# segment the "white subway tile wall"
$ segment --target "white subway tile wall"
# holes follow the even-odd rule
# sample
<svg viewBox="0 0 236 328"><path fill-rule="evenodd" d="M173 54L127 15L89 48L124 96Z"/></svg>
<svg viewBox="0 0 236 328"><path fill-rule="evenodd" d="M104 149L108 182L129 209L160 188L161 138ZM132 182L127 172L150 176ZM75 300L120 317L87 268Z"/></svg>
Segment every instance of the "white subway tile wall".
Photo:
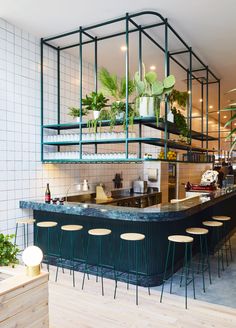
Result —
<svg viewBox="0 0 236 328"><path fill-rule="evenodd" d="M43 199L46 183L50 183L52 196L64 196L69 185L88 179L89 183L93 184L103 181L108 189L113 187L112 180L116 172L123 172L124 186L130 186L132 181L142 175L142 165L137 164L93 165L62 165L42 164L40 160L40 40L26 32L10 24L4 20L0 18L0 233L14 233L16 219L33 215L30 211L19 209L19 201L25 199ZM61 94L62 122L73 120L66 114L68 106L78 105L79 95L78 65L72 55L63 53L61 59ZM45 123L56 123L55 116L57 108L55 71L56 65L55 54L45 47L45 78L44 82L45 100ZM83 70L84 88L83 93L91 91L93 87L93 69L90 64L86 64ZM19 228L17 243L22 246L22 234L23 230ZM70 194L76 193L75 189L71 188ZM32 243L32 229L29 236Z"/></svg>

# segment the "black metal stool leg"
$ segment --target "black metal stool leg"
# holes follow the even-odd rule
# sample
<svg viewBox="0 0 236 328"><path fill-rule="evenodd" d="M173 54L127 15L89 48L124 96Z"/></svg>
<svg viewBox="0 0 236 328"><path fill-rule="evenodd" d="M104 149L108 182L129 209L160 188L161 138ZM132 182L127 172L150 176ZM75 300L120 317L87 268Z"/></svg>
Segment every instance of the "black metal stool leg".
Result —
<svg viewBox="0 0 236 328"><path fill-rule="evenodd" d="M17 234L18 228L18 223L16 223L15 234L14 245L16 245Z"/></svg>
<svg viewBox="0 0 236 328"><path fill-rule="evenodd" d="M231 244L231 240L229 236L228 242L229 240L229 248L231 261L233 261L232 248Z"/></svg>
<svg viewBox="0 0 236 328"><path fill-rule="evenodd" d="M227 235L226 226L225 228L226 223L223 224L224 243L223 247L225 251L226 265L229 266L228 255L228 248L229 246L227 244Z"/></svg>
<svg viewBox="0 0 236 328"><path fill-rule="evenodd" d="M210 263L209 252L208 248L207 235L204 235L205 247L205 251L207 260L207 264L209 277L210 284L212 284L211 273L211 268Z"/></svg>
<svg viewBox="0 0 236 328"><path fill-rule="evenodd" d="M201 235L199 236L200 240L200 250L201 266L202 276L203 288L204 293L205 291L205 277L204 273L205 269L205 256L204 254L202 241L202 237Z"/></svg>
<svg viewBox="0 0 236 328"><path fill-rule="evenodd" d="M135 259L136 275L136 305L138 305L138 282L139 284L138 277L138 251L137 246L138 248L137 242L136 240L135 245Z"/></svg>
<svg viewBox="0 0 236 328"><path fill-rule="evenodd" d="M195 288L195 282L194 269L192 261L192 245L191 243L189 249L190 247L190 269L192 273L192 277L193 291L194 299L196 299ZM203 265L203 269L204 271L204 267ZM201 238L201 235L200 236Z"/></svg>
<svg viewBox="0 0 236 328"><path fill-rule="evenodd" d="M87 247L86 254L85 265L83 278L82 285L82 289L83 291L85 280L85 275L88 274L88 257L89 249L90 239L90 235L88 236Z"/></svg>
<svg viewBox="0 0 236 328"><path fill-rule="evenodd" d="M160 302L162 302L163 295L165 282L166 278L167 267L168 265L170 250L171 246L171 242L169 240L168 242L168 246L167 255L165 263L165 266L163 280L162 289L161 291Z"/></svg>
<svg viewBox="0 0 236 328"><path fill-rule="evenodd" d="M62 257L62 243L63 235L63 231L62 229L60 236L59 252L59 259L58 259L61 263L62 268L63 268ZM56 272L55 282L57 282L59 267L59 263L57 263L57 267Z"/></svg>
<svg viewBox="0 0 236 328"><path fill-rule="evenodd" d="M184 259L185 275L185 307L187 310L187 293L188 277L188 246L186 242L185 247L185 255Z"/></svg>
<svg viewBox="0 0 236 328"><path fill-rule="evenodd" d="M175 251L175 243L173 243L172 250L172 257L171 272L171 276L170 289L170 293L172 293L172 285L173 281L174 267Z"/></svg>

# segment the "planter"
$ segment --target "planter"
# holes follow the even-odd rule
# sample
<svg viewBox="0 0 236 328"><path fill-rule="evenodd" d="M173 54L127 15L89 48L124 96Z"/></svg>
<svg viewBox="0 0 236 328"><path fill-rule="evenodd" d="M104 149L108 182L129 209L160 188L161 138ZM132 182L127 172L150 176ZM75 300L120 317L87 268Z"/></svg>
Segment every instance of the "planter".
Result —
<svg viewBox="0 0 236 328"><path fill-rule="evenodd" d="M174 123L174 115L170 109L167 114L167 121Z"/></svg>
<svg viewBox="0 0 236 328"><path fill-rule="evenodd" d="M139 111L139 115L142 117L151 117L155 116L155 98L153 97L139 97L138 100L138 106L137 106Z"/></svg>
<svg viewBox="0 0 236 328"><path fill-rule="evenodd" d="M100 113L100 111L96 111L98 110L94 111L93 112L93 116L96 121L99 117Z"/></svg>
<svg viewBox="0 0 236 328"><path fill-rule="evenodd" d="M124 114L125 116L124 112L121 112L116 114L116 119L119 120L123 120L124 118Z"/></svg>

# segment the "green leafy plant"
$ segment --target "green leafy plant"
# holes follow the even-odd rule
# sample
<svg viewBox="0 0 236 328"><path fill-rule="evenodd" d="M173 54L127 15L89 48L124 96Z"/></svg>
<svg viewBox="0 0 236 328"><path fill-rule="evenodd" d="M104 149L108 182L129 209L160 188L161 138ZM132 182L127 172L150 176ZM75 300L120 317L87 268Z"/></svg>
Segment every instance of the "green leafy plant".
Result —
<svg viewBox="0 0 236 328"><path fill-rule="evenodd" d="M232 138L231 148L230 149L230 153L234 150L236 143L236 138L235 134L236 132L236 128L233 128L227 136L226 138L227 140ZM225 128L231 126L231 125L236 119L236 113L234 114L232 114L230 119L226 122L224 126ZM233 106L226 108L225 108L220 111L227 111L234 112L236 111L236 107L234 104Z"/></svg>
<svg viewBox="0 0 236 328"><path fill-rule="evenodd" d="M69 111L68 115L69 115L75 118L78 117L80 117L80 108L73 107L69 107ZM83 108L82 109L82 116L87 115L88 111L87 109Z"/></svg>
<svg viewBox="0 0 236 328"><path fill-rule="evenodd" d="M19 262L17 258L17 255L20 251L17 246L12 243L11 240L16 236L14 235L5 235L1 233L0 236L0 266L5 266L12 265L14 268L14 264L20 263Z"/></svg>
<svg viewBox="0 0 236 328"><path fill-rule="evenodd" d="M171 110L174 106L174 103L177 103L179 107L183 107L185 109L187 104L188 96L188 92L182 92L175 89L174 88L168 96L168 99L170 104Z"/></svg>
<svg viewBox="0 0 236 328"><path fill-rule="evenodd" d="M174 116L174 124L175 122L177 128L180 132L183 140L187 138L189 134L189 131L185 116L175 107L175 103L176 104L180 107L185 108L187 104L188 97L188 93L186 92L182 92L175 89L174 88L168 96L168 99L170 106L172 112Z"/></svg>
<svg viewBox="0 0 236 328"><path fill-rule="evenodd" d="M91 94L90 95L86 95L86 97L82 99L82 105L84 106L85 110L90 111L90 110L95 111L101 111L106 105L108 101L108 100L100 91L99 93L95 92L91 92Z"/></svg>
<svg viewBox="0 0 236 328"><path fill-rule="evenodd" d="M160 113L160 107L161 101L165 99L165 98L172 90L175 84L175 77L171 74L162 81L158 81L156 73L152 71L145 73L145 67L143 64L143 78L141 79L139 72L136 72L134 76L134 83L138 97L136 99L136 107L139 108L140 104L140 97L147 97L147 107L149 108L150 99L153 98L153 103L154 111L156 118L156 122L158 126L158 124Z"/></svg>
<svg viewBox="0 0 236 328"><path fill-rule="evenodd" d="M102 91L106 96L110 96L114 98L117 101L121 101L125 99L126 97L126 79L127 78L123 77L119 80L117 76L117 75L109 73L109 71L105 68L101 68L99 72L99 77L98 75L99 80L101 83L102 87ZM134 84L132 80L128 80L128 87L129 95L131 95L134 91Z"/></svg>
<svg viewBox="0 0 236 328"><path fill-rule="evenodd" d="M158 97L162 100L164 96L169 94L172 90L175 84L175 78L172 74L167 77L162 81L158 81L156 73L152 71L145 73L145 69L144 67L143 72L144 70L143 79L140 78L140 76L139 72L136 72L134 78L134 82L138 96L141 97L145 96L152 97Z"/></svg>

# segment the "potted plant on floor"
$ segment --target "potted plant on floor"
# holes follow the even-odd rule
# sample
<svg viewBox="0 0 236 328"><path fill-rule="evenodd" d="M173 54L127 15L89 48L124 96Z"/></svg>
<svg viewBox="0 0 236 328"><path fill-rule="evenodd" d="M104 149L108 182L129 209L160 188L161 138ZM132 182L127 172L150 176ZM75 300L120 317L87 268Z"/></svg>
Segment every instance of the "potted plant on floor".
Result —
<svg viewBox="0 0 236 328"><path fill-rule="evenodd" d="M12 265L13 268L14 266L14 264L18 264L19 262L17 258L17 254L18 255L20 251L17 246L12 243L11 240L16 236L14 235L5 235L1 233L0 234L0 266L5 266Z"/></svg>
<svg viewBox="0 0 236 328"><path fill-rule="evenodd" d="M100 111L104 108L105 108L108 101L108 99L104 96L102 92L91 92L91 94L90 95L86 95L86 97L82 99L82 104L87 111L93 111L94 120L97 120L99 117Z"/></svg>
<svg viewBox="0 0 236 328"><path fill-rule="evenodd" d="M75 120L76 119L77 122L81 121L80 120L80 108L74 107L69 107L69 111L68 115L72 116ZM88 114L88 110L87 110L84 108L82 108L82 116L84 116Z"/></svg>
<svg viewBox="0 0 236 328"><path fill-rule="evenodd" d="M140 78L139 72L136 72L134 78L134 82L136 89L137 94L136 103L137 108L141 117L151 117L156 116L157 125L158 123L160 111L160 104L162 100L164 100L165 95L168 95L172 90L175 84L175 77L171 74L162 81L158 81L156 73L152 71L145 73L145 66L143 69L143 79Z"/></svg>

